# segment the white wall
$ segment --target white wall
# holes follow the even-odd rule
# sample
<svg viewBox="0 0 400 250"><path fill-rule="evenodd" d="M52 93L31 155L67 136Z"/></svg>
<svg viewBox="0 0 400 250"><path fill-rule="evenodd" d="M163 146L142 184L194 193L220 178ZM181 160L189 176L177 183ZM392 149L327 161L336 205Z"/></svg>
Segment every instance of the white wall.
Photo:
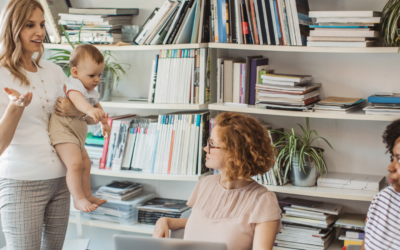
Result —
<svg viewBox="0 0 400 250"><path fill-rule="evenodd" d="M271 67L278 72L288 72L314 75L315 82L321 82L323 86L322 90L323 96L337 95L348 97L366 97L378 91L388 91L399 92L398 75L398 65L400 58L399 54L354 54L332 53L303 53L281 52L227 51L220 50L218 54L228 54L232 57L241 57L259 54L269 58ZM388 122L370 121L355 121L323 119L310 119L311 127L317 129L320 135L328 139L334 147L334 151L323 144L318 145L326 149L325 156L330 171L386 175L386 168L389 162L389 156L385 154L385 150L381 136ZM144 52L116 52L117 61L131 64L128 76L124 77L114 92L114 96L127 96L132 97L147 96L150 78L151 62L158 51L148 51ZM136 0L116 0L112 1L100 0L72 0L73 7L140 7L140 14L132 20L134 24L142 24L155 7L159 7L165 0L140 1ZM388 0L310 0L310 10L381 10ZM162 197L187 199L195 186L195 182L146 181L140 180L133 180L144 184L146 190L152 190ZM129 233L84 226L84 236L91 238L90 249L113 249L112 235L118 233L127 234ZM304 118L273 116L257 116L261 119L270 122L276 127L283 127L287 130L294 128L296 132L300 132L296 123L306 124ZM360 202L341 200L332 200L321 198L308 198L343 204L348 212L366 212L369 206L368 202ZM111 112L135 112L142 115L164 113L168 111L124 110L107 110ZM107 183L115 178L92 176L91 180L94 187ZM67 238L76 238L75 225L70 223ZM4 1L0 1L0 7ZM287 195L278 195L282 197Z"/></svg>

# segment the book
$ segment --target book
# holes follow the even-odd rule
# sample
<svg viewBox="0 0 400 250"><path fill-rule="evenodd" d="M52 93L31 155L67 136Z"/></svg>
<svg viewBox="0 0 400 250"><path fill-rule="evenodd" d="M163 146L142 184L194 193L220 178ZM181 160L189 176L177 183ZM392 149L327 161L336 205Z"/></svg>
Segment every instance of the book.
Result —
<svg viewBox="0 0 400 250"><path fill-rule="evenodd" d="M256 85L258 81L259 77L259 75L257 71L257 67L262 66L262 70L264 70L264 71L269 69L268 64L268 58L258 58L254 59L251 59L250 72L249 91L249 103L247 104L254 105L255 105L256 101Z"/></svg>
<svg viewBox="0 0 400 250"><path fill-rule="evenodd" d="M107 159L108 151L110 140L110 138L108 138L104 140L103 152L100 164L100 169L105 169L106 167L106 163ZM116 120L133 117L136 116L133 114L124 114L126 115L113 116L109 117L107 121L111 129L112 129L112 125L114 120Z"/></svg>
<svg viewBox="0 0 400 250"><path fill-rule="evenodd" d="M91 14L110 15L138 15L139 13L139 9L137 8L69 8L69 13L72 14Z"/></svg>
<svg viewBox="0 0 400 250"><path fill-rule="evenodd" d="M321 18L316 18L316 23L343 23L341 24L350 23L381 23L382 19L381 17L348 17L344 18L330 17L319 17Z"/></svg>
<svg viewBox="0 0 400 250"><path fill-rule="evenodd" d="M345 235L346 238L353 239L358 239L363 240L365 236L365 233L363 232L348 230L346 230Z"/></svg>
<svg viewBox="0 0 400 250"><path fill-rule="evenodd" d="M118 134L115 136L117 136L113 155L114 155L114 159L112 159L111 169L114 170L121 170L121 169L123 158L125 151L127 139L129 131L129 129L130 121L121 121L121 122Z"/></svg>
<svg viewBox="0 0 400 250"><path fill-rule="evenodd" d="M320 36L316 37L307 37L307 41L312 42L364 42L372 40L370 39L372 38L360 37L327 37Z"/></svg>
<svg viewBox="0 0 400 250"><path fill-rule="evenodd" d="M334 227L344 228L347 229L364 230L365 226L365 222L366 216L365 214L360 214L344 213L346 214L341 215L339 219L335 222Z"/></svg>
<svg viewBox="0 0 400 250"><path fill-rule="evenodd" d="M241 23L243 38L243 42L244 44L248 44L250 43L249 32L249 26L246 9L245 3L240 5L241 9Z"/></svg>
<svg viewBox="0 0 400 250"><path fill-rule="evenodd" d="M278 85L272 84L267 84L261 83L263 84L257 84L256 87L257 88L261 90L262 89L268 90L271 91L281 91L285 92L296 91L296 92L301 94L305 92L306 91L310 91L314 89L320 88L323 85L320 83L305 83L299 84L295 86Z"/></svg>
<svg viewBox="0 0 400 250"><path fill-rule="evenodd" d="M309 75L298 75L290 74L275 73L271 74L265 74L260 77L264 80L268 80L279 81L284 82L284 81L296 83L304 83L308 82L312 80L312 77Z"/></svg>
<svg viewBox="0 0 400 250"><path fill-rule="evenodd" d="M296 41L296 45L301 46L305 46L307 37L310 35L309 25L313 25L313 21L309 16L309 7L308 0L291 0L290 2L291 4L290 9L291 7L293 21L294 25L294 30Z"/></svg>
<svg viewBox="0 0 400 250"><path fill-rule="evenodd" d="M159 12L160 8L155 8L146 20L135 37L134 36L133 43L137 45L136 40L147 28L149 24L156 14Z"/></svg>
<svg viewBox="0 0 400 250"><path fill-rule="evenodd" d="M322 100L317 104L322 105L334 105L339 106L350 105L354 104L363 100L364 99L358 98L349 98L339 97L335 97L331 96L333 97L329 97Z"/></svg>
<svg viewBox="0 0 400 250"><path fill-rule="evenodd" d="M59 29L58 31L58 26L56 21L53 16L52 12L48 3L46 0L39 0L44 10L44 14L46 31L49 33L50 39L52 43L60 43L61 41L61 37Z"/></svg>
<svg viewBox="0 0 400 250"><path fill-rule="evenodd" d="M365 174L361 174L341 173L329 172L321 178L318 178L317 185L323 187L329 187L345 189L355 189L362 190L375 191L379 192L383 185L384 180L384 176L369 175Z"/></svg>
<svg viewBox="0 0 400 250"><path fill-rule="evenodd" d="M381 17L382 13L378 11L310 11L308 16L313 18L330 17L345 18L348 17Z"/></svg>
<svg viewBox="0 0 400 250"><path fill-rule="evenodd" d="M387 103L400 104L400 93L377 93L368 97L368 102L375 103Z"/></svg>
<svg viewBox="0 0 400 250"><path fill-rule="evenodd" d="M245 77L244 91L245 93L244 98L245 98L244 102L245 104L249 104L250 100L250 80L251 64L251 60L255 59L262 58L262 56L246 56L246 65L245 72L247 72L245 75L246 79Z"/></svg>
<svg viewBox="0 0 400 250"><path fill-rule="evenodd" d="M322 29L316 30L311 30L310 32L310 36L322 36L343 37L370 37L374 38L376 37L380 37L380 31L370 30L363 31L365 30L358 30L356 33L355 30L343 29L327 29L323 30L323 27Z"/></svg>

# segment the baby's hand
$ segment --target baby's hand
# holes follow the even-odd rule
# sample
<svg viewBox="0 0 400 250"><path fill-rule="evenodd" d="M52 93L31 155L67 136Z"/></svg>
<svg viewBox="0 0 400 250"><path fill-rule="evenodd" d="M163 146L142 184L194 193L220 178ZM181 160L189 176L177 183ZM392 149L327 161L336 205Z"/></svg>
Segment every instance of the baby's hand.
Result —
<svg viewBox="0 0 400 250"><path fill-rule="evenodd" d="M91 108L87 113L87 115L93 118L95 123L97 123L105 117L105 114L103 110L99 108Z"/></svg>
<svg viewBox="0 0 400 250"><path fill-rule="evenodd" d="M4 91L8 96L12 104L19 107L25 107L29 105L32 99L33 94L31 93L33 92L27 92L23 95L22 95L17 91L13 89L5 88L4 87Z"/></svg>
<svg viewBox="0 0 400 250"><path fill-rule="evenodd" d="M108 123L102 123L101 126L102 134L104 138L104 139L108 139L111 131L110 125L109 127Z"/></svg>

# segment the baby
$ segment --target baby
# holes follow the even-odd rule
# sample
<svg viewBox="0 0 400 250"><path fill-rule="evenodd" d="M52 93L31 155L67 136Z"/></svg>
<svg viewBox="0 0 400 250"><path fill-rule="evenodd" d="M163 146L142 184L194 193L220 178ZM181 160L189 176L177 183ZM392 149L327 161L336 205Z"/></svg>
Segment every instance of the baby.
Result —
<svg viewBox="0 0 400 250"><path fill-rule="evenodd" d="M107 201L92 196L90 182L90 174L91 162L87 152L84 147L87 134L87 124L83 119L76 117L66 117L58 115L53 112L50 119L49 128L50 138L51 142L61 159L67 167L66 181L70 192L73 198L75 208L84 212L89 212L94 210ZM56 95L56 100L58 97L69 98L77 109L93 119L95 123L101 122L101 127L103 136L108 137L110 133L110 129L104 112L99 102L99 95L94 89L99 84L101 75L104 68L104 60L103 56L97 48L88 44L84 44L76 47L70 56L70 68L71 75L64 85L60 87Z"/></svg>

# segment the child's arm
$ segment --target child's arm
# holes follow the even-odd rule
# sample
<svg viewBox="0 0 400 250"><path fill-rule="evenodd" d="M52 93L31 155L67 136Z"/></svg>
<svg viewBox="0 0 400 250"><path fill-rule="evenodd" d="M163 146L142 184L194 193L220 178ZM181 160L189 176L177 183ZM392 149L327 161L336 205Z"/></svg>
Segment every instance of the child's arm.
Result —
<svg viewBox="0 0 400 250"><path fill-rule="evenodd" d="M110 134L111 130L111 129L108 123L108 114L106 114L106 115L101 121L101 126L102 134L104 138L108 138ZM99 109L103 110L101 105L99 102L93 106L96 108L100 108Z"/></svg>
<svg viewBox="0 0 400 250"><path fill-rule="evenodd" d="M105 117L105 114L103 110L95 107L92 107L86 100L80 92L75 91L71 91L68 93L68 97L78 110L86 114L94 119L95 123L97 123Z"/></svg>
<svg viewBox="0 0 400 250"><path fill-rule="evenodd" d="M28 92L23 95L12 89L4 88L4 91L8 96L10 100L9 104L3 116L0 120L0 156L4 152L11 142L15 133L17 126L23 113L25 107L29 105L32 99L32 93Z"/></svg>

